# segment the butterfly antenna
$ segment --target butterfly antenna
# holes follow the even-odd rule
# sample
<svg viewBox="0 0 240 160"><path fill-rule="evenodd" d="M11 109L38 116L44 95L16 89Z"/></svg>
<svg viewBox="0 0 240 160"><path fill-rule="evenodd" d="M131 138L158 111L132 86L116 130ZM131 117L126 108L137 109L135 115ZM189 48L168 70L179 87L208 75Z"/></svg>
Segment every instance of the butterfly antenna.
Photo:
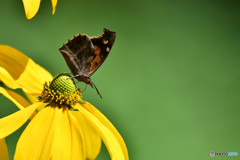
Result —
<svg viewBox="0 0 240 160"><path fill-rule="evenodd" d="M80 91L82 92L86 90L87 88L87 83L84 89L85 90Z"/></svg>
<svg viewBox="0 0 240 160"><path fill-rule="evenodd" d="M97 92L100 97L101 99L102 97L95 84L92 82L93 85Z"/></svg>

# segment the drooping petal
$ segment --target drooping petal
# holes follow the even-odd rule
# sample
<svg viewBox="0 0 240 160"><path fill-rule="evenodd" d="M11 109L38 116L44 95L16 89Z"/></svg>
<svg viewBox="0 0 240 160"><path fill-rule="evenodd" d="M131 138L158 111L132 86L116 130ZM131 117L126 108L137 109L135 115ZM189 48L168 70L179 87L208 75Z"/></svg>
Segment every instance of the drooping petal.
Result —
<svg viewBox="0 0 240 160"><path fill-rule="evenodd" d="M78 109L88 121L98 133L101 137L105 144L108 150L112 160L128 160L128 154L126 146L121 136L115 128L108 120L105 116L100 113L97 109L90 104L86 102L85 104L79 105L81 104L76 104L76 108L78 108Z"/></svg>
<svg viewBox="0 0 240 160"><path fill-rule="evenodd" d="M0 93L2 94L10 100L20 109L22 109L30 105L30 103L21 96L18 94L10 90L0 87Z"/></svg>
<svg viewBox="0 0 240 160"><path fill-rule="evenodd" d="M79 121L74 117L72 113L76 111L70 112L72 111L68 111L69 121L71 130L72 138L72 152L71 154L72 160L84 160L86 159L85 152L86 148L85 147L85 138L83 132L85 129L84 127L80 125Z"/></svg>
<svg viewBox="0 0 240 160"><path fill-rule="evenodd" d="M96 158L100 151L101 147L101 139L97 132L95 130L89 123L81 113L77 111L72 111L71 113L74 115L79 122L81 129L82 127L83 138L84 136L85 152L85 159L92 159L90 160L96 159Z"/></svg>
<svg viewBox="0 0 240 160"><path fill-rule="evenodd" d="M14 158L18 160L27 159L35 159L42 160L53 159L51 160L67 159L71 160L72 139L68 115L67 111L57 107L53 108L54 107L46 107L37 114L24 131L19 140L17 146Z"/></svg>
<svg viewBox="0 0 240 160"><path fill-rule="evenodd" d="M4 138L2 139L0 139L0 159L3 160L9 160L9 158L7 146Z"/></svg>
<svg viewBox="0 0 240 160"><path fill-rule="evenodd" d="M23 109L31 105L30 104L30 103L21 96L18 94L10 90L0 87L0 94L2 94L7 98L13 102L19 109ZM29 119L32 119L36 114L35 110L32 115L31 115Z"/></svg>
<svg viewBox="0 0 240 160"><path fill-rule="evenodd" d="M126 160L130 158L128 156L128 152L126 146L126 145L122 137L117 130L109 120L97 109L92 105L90 103L86 102L82 104L82 105L102 122L106 127L110 129L117 139L121 146L123 153L124 151L124 156Z"/></svg>
<svg viewBox="0 0 240 160"><path fill-rule="evenodd" d="M61 108L55 107L54 111L55 113L53 121L52 119L52 124L45 142L45 146L42 151L41 159L50 159L54 160L63 159L71 159L71 135L69 121L67 112Z"/></svg>
<svg viewBox="0 0 240 160"><path fill-rule="evenodd" d="M40 159L42 151L42 150L45 144L46 138L48 135L48 133L52 124L53 123L51 123L54 117L54 111L52 108L46 107L35 116L34 118L28 125L20 137L18 141L14 158L18 160L25 159Z"/></svg>
<svg viewBox="0 0 240 160"><path fill-rule="evenodd" d="M6 117L0 119L0 139L1 139L7 136L15 131L23 125L31 116L40 104L43 104L40 102L38 103L32 104L32 105L28 107L18 111Z"/></svg>
<svg viewBox="0 0 240 160"><path fill-rule="evenodd" d="M43 88L43 84L47 81L48 81L52 80L52 75L47 71L43 68L37 64L31 59L19 51L9 46L5 45L0 45L0 80L7 86L12 89L20 88L27 94L36 96L41 94L41 92Z"/></svg>
<svg viewBox="0 0 240 160"><path fill-rule="evenodd" d="M41 0L22 0L24 5L25 12L27 19L30 19L35 16L38 11L40 4Z"/></svg>
<svg viewBox="0 0 240 160"><path fill-rule="evenodd" d="M55 12L55 9L57 4L57 0L52 0L52 14L56 13Z"/></svg>

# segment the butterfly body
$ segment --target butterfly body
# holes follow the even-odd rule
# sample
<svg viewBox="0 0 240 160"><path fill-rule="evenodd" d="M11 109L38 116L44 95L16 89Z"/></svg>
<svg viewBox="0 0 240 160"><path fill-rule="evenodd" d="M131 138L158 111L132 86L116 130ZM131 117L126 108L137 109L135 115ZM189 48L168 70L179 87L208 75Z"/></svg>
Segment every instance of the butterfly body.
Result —
<svg viewBox="0 0 240 160"><path fill-rule="evenodd" d="M99 92L93 82L91 81L90 76L100 67L107 57L112 47L116 37L116 32L108 30L109 29L104 29L104 33L102 35L94 37L90 37L85 34L79 34L75 36L61 47L59 50L62 54L66 62L72 73L74 78L89 85L93 88L95 88L101 98L101 96Z"/></svg>

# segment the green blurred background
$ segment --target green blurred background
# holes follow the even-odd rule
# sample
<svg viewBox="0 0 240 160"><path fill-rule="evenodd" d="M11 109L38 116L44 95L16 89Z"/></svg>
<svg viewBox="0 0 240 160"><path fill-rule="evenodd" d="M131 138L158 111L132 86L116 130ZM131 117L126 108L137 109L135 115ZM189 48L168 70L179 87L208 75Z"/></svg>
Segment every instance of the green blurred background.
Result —
<svg viewBox="0 0 240 160"><path fill-rule="evenodd" d="M166 160L183 159L187 160L224 159L235 159L239 157L210 157L210 151L221 152L240 152L240 115L240 83L240 2L232 0L212 1L203 1L199 0L191 1L156 0L140 1L134 0L130 1L124 0L93 0L89 1L83 0L59 0L56 9L55 15L51 15L51 0L43 0L38 13L33 19L27 20L25 16L22 1L12 0L0 4L0 43L9 45L21 51L45 68L53 75L63 72L70 72L58 49L64 43L78 33L85 33L91 36L101 35L104 27L117 32L117 39L106 61L92 77L103 97L101 100L94 90L89 87L83 94L83 99L89 101L103 113L116 127L126 142L131 160L162 159ZM13 157L16 143L26 125L5 139L9 148L10 160ZM0 95L1 106L1 117L8 115L18 110L14 104ZM110 159L107 150L104 146L97 160ZM79 83L78 87L86 87Z"/></svg>

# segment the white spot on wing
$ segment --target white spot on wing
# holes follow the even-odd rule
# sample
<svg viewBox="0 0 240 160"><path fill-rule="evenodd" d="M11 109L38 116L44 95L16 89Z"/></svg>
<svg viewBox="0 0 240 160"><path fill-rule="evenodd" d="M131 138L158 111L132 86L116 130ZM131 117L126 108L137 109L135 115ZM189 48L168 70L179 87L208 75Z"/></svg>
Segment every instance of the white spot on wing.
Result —
<svg viewBox="0 0 240 160"><path fill-rule="evenodd" d="M103 43L106 44L108 43L108 40L103 39Z"/></svg>

